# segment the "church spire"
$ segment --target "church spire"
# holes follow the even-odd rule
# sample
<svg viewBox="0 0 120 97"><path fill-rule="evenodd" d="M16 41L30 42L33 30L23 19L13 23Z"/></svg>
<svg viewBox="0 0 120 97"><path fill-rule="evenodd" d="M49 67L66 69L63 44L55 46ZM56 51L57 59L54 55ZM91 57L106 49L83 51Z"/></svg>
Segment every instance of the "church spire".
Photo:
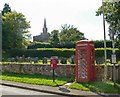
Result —
<svg viewBox="0 0 120 97"><path fill-rule="evenodd" d="M44 26L46 29L46 18L44 18Z"/></svg>
<svg viewBox="0 0 120 97"><path fill-rule="evenodd" d="M47 29L46 22L46 18L44 18L44 24L43 29L43 33L47 33Z"/></svg>

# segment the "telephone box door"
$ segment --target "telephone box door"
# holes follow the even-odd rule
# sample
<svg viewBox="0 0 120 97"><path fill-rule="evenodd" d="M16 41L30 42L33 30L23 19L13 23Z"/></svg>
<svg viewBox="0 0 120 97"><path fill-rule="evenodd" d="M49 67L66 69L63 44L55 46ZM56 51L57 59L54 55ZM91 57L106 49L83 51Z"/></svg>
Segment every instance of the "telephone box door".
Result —
<svg viewBox="0 0 120 97"><path fill-rule="evenodd" d="M85 82L92 81L94 78L94 43L89 41L79 41L81 42L77 42L76 45L76 81L79 82Z"/></svg>

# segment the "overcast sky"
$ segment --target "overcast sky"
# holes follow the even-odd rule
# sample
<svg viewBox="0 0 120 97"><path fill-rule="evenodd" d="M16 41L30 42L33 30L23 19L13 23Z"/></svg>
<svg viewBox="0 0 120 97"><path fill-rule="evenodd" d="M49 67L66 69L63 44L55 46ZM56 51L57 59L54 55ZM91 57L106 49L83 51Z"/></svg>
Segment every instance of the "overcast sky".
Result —
<svg viewBox="0 0 120 97"><path fill-rule="evenodd" d="M8 3L12 10L15 10L24 14L27 19L27 21L30 21L31 26L30 31L32 35L32 36L39 35L42 31L44 19L45 17L47 24L48 32L50 32L55 29L61 30L61 25L66 24L71 24L86 35L84 36L90 40L103 40L104 35L103 28L103 23L102 16L95 16L95 13L99 7L100 6L102 5L102 0L0 0L0 10L2 10L4 6L5 3ZM108 26L106 22L106 34L108 40Z"/></svg>

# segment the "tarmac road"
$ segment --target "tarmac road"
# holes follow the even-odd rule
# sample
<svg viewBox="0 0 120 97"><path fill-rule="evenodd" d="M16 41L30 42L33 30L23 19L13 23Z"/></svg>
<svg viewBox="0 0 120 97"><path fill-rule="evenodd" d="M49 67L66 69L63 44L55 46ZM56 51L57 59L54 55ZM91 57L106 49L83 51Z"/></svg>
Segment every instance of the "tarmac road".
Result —
<svg viewBox="0 0 120 97"><path fill-rule="evenodd" d="M24 89L13 87L1 85L0 86L1 87L3 88L0 88L0 92L2 92L2 97L28 97L28 96L31 97L69 97L67 96L63 96L54 94L39 92L31 90ZM20 95L21 95L22 96L20 96Z"/></svg>

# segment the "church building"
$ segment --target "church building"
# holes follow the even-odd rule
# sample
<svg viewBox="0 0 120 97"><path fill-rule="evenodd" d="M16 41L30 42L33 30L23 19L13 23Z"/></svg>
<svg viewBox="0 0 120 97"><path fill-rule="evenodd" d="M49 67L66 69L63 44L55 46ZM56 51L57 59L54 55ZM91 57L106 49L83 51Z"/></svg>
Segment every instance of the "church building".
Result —
<svg viewBox="0 0 120 97"><path fill-rule="evenodd" d="M48 41L50 37L50 35L47 31L46 19L44 19L44 22L43 31L40 35L34 36L33 37L33 42L48 42Z"/></svg>

